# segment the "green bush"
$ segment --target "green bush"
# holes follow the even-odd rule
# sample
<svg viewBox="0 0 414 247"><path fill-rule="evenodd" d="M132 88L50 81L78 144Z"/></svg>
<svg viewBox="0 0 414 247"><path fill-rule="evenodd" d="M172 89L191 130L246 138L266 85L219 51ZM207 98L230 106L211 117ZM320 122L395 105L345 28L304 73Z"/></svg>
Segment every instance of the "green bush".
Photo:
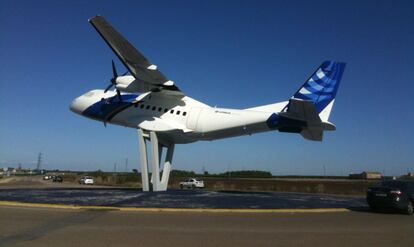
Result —
<svg viewBox="0 0 414 247"><path fill-rule="evenodd" d="M79 179L77 174L73 173L65 173L63 176L63 181L72 182L77 182Z"/></svg>
<svg viewBox="0 0 414 247"><path fill-rule="evenodd" d="M271 172L254 170L244 170L240 171L231 171L219 174L219 176L224 177L244 178L271 178L272 176Z"/></svg>

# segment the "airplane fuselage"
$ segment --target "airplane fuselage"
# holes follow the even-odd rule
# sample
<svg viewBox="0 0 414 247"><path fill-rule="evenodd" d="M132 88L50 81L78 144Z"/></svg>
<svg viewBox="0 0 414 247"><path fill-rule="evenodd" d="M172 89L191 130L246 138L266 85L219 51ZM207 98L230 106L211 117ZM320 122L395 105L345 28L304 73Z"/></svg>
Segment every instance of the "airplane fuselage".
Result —
<svg viewBox="0 0 414 247"><path fill-rule="evenodd" d="M75 99L70 106L71 110L83 116L96 120L104 122L132 128L140 128L146 131L155 131L160 137L160 139L173 143L189 143L201 140L212 140L258 133L277 129L275 123L277 116L277 112L282 110L286 106L287 102L282 102L271 107L271 111L249 109L243 110L211 107L188 96L178 99L174 96L168 97L156 93L152 93L142 101L134 104L134 100L140 95L136 94L122 94L122 101L117 97L115 92L111 91L106 93L102 90L97 89L89 92Z"/></svg>

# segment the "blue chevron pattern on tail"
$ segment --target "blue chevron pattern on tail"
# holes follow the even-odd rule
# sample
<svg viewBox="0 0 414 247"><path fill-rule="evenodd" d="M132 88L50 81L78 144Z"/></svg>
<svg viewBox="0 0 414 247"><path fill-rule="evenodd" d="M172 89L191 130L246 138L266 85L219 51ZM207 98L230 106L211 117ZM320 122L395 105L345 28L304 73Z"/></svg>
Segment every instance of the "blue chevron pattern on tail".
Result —
<svg viewBox="0 0 414 247"><path fill-rule="evenodd" d="M294 95L293 98L294 98L312 101L315 105L317 112L319 113L335 98L346 64L342 62L330 61L325 61L316 71Z"/></svg>

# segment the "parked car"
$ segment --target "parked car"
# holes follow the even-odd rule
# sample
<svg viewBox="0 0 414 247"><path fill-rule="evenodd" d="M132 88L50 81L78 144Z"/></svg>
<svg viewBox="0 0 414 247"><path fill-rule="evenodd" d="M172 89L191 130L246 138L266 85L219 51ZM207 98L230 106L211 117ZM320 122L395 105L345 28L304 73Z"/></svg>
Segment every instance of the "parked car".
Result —
<svg viewBox="0 0 414 247"><path fill-rule="evenodd" d="M405 213L410 215L413 214L414 192L414 182L410 181L394 180L390 180L388 181L384 181L378 186L368 188L367 195L367 201L370 208L374 211L382 209L390 209Z"/></svg>
<svg viewBox="0 0 414 247"><path fill-rule="evenodd" d="M85 177L82 177L79 181L80 184L89 185L93 185L94 183L94 179L92 177L88 176L83 176Z"/></svg>
<svg viewBox="0 0 414 247"><path fill-rule="evenodd" d="M197 178L189 178L182 182L180 182L180 187L181 189L188 188L193 188L191 189L200 188L205 188L204 181L196 179Z"/></svg>
<svg viewBox="0 0 414 247"><path fill-rule="evenodd" d="M45 180L47 180L51 179L51 176L50 175L46 175L42 178Z"/></svg>
<svg viewBox="0 0 414 247"><path fill-rule="evenodd" d="M53 176L53 180L51 181L56 182L62 183L63 181L63 177L58 175L59 176Z"/></svg>

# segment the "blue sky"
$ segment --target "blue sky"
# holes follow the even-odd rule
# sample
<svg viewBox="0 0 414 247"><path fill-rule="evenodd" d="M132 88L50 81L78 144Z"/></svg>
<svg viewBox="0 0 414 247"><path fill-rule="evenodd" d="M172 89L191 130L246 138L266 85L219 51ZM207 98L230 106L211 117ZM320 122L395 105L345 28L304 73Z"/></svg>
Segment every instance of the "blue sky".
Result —
<svg viewBox="0 0 414 247"><path fill-rule="evenodd" d="M258 169L270 171L274 174L322 174L324 165L328 175L340 175L367 170L381 171L388 175L398 175L414 169L414 133L412 125L414 121L414 82L412 78L414 71L414 5L412 1L8 1L0 0L0 166L22 164L33 169L39 151L44 153L44 169L112 170L115 162L123 168L124 159L129 158L129 170L138 166L138 146L135 130L110 125L105 129L102 123L83 118L69 111L68 106L72 99L91 89L106 87L111 76L111 61L115 56L86 20L97 14L104 16L188 95L209 104L223 107L244 108L287 100L323 60L332 59L348 62L330 120L337 125L337 131L326 133L323 143L306 141L300 135L272 132L252 136L177 146L174 161L174 168L200 171L204 168L211 172L242 169ZM123 66L117 61L120 71Z"/></svg>

